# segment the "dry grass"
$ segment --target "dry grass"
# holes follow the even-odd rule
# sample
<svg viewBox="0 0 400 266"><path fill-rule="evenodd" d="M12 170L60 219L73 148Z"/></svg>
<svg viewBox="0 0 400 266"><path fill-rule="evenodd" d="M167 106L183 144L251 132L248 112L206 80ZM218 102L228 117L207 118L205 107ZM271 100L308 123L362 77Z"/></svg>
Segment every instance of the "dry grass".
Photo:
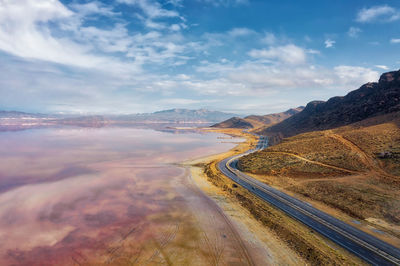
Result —
<svg viewBox="0 0 400 266"><path fill-rule="evenodd" d="M354 130L348 130L347 128L338 130L338 132L342 132L343 137L347 139L359 147L363 151L374 159L380 167L390 174L400 176L400 130L396 124L389 123L372 126L366 128L362 128ZM379 155L385 152L389 154L386 158Z"/></svg>
<svg viewBox="0 0 400 266"><path fill-rule="evenodd" d="M316 161L330 165L356 171L362 171L367 169L366 165L362 161L358 154L350 149L349 147L339 141L324 134L321 135L319 132L315 134L306 134L289 138L280 144L270 147L268 151L286 152L296 154L313 161ZM326 152L328 151L335 151L333 152Z"/></svg>
<svg viewBox="0 0 400 266"><path fill-rule="evenodd" d="M339 210L353 217L360 219L378 218L392 225L400 225L400 131L398 123L382 123L384 124L363 126L361 123L356 126L348 126L332 130L320 131L302 134L286 139L281 143L265 150L242 158L239 164L242 170L255 174L261 175L260 179L287 191L291 191L305 196ZM353 173L330 168L332 166L353 171ZM290 182L282 182L282 180L290 180Z"/></svg>
<svg viewBox="0 0 400 266"><path fill-rule="evenodd" d="M300 223L256 197L246 190L234 184L231 180L220 173L216 167L217 162L227 157L244 152L253 147L257 144L257 139L251 135L245 134L240 130L231 129L217 130L213 129L212 131L216 131L238 137L246 137L246 141L240 144L229 152L213 157L213 159L207 163L197 163L196 165L203 168L208 180L214 185L222 190L225 196L229 198L249 211L252 216L275 234L277 238L282 240L293 250L303 258L311 265L364 265L363 261L318 234L315 233L307 227Z"/></svg>
<svg viewBox="0 0 400 266"><path fill-rule="evenodd" d="M361 265L364 263L346 251L338 247L330 241L315 233L307 227L300 223L256 197L246 190L240 187L234 185L232 181L220 173L216 168L216 160L206 165L205 172L209 181L226 192L227 196L232 198L244 207L250 211L251 215L274 232L279 238L283 240L295 251L309 263L312 265Z"/></svg>
<svg viewBox="0 0 400 266"><path fill-rule="evenodd" d="M239 168L243 171L256 174L273 175L283 175L291 177L303 178L313 178L311 177L319 178L322 176L334 176L346 174L345 172L325 167L305 161L293 156L285 154L278 154L263 151L250 156L245 157L239 161Z"/></svg>
<svg viewBox="0 0 400 266"><path fill-rule="evenodd" d="M378 191L375 187L363 182L352 184L349 182L338 182L334 180L320 180L316 181L305 182L300 185L295 185L287 189L322 202L339 209L359 219L365 219L369 217L379 217L396 224L400 224L400 203L397 198L393 198L393 193L382 191Z"/></svg>

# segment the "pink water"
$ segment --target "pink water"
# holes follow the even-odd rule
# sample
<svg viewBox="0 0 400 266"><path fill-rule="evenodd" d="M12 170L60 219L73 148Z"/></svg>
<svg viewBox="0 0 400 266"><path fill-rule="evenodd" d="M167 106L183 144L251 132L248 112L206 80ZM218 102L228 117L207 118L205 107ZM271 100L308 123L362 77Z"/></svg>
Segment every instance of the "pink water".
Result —
<svg viewBox="0 0 400 266"><path fill-rule="evenodd" d="M184 197L175 190L176 178L185 174L184 169L173 164L185 160L221 152L233 148L233 143L222 143L216 134L173 134L149 130L122 128L88 129L79 129L67 128L0 133L0 265L62 265L117 264L124 265L142 262L155 264L168 261L168 256L162 252L168 243L168 239L174 237L175 250L194 250L193 242L184 240L185 231L193 233L193 239L197 238L195 226L191 225L192 215ZM178 231L184 236L179 238Z"/></svg>

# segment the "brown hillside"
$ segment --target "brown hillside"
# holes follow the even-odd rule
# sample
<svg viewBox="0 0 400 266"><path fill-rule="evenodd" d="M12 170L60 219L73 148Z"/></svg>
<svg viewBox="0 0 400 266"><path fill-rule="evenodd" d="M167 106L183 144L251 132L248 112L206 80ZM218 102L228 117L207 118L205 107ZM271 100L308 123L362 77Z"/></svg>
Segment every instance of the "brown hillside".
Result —
<svg viewBox="0 0 400 266"><path fill-rule="evenodd" d="M251 115L244 118L234 117L220 123L214 125L211 127L224 128L241 128L245 129L265 127L282 121L303 110L304 107L293 108L288 110L284 112L265 115Z"/></svg>
<svg viewBox="0 0 400 266"><path fill-rule="evenodd" d="M346 125L372 117L398 111L400 110L400 69L399 71L389 72L384 74L380 77L379 82L368 83L353 91L343 97L333 97L326 102L318 101L309 102L303 111L271 127L259 130L258 133L271 136L274 143L274 140L316 130L322 130L334 128Z"/></svg>
<svg viewBox="0 0 400 266"><path fill-rule="evenodd" d="M220 123L212 125L211 127L222 128L231 128L246 129L253 128L253 124L248 121L245 119L237 117L233 117L229 119Z"/></svg>
<svg viewBox="0 0 400 266"><path fill-rule="evenodd" d="M305 133L285 139L280 143L264 150L244 157L240 159L239 166L243 171L255 174L260 180L272 185L322 203L339 210L354 218L367 220L374 223L378 226L383 226L395 235L400 236L400 111L373 117L353 124L335 129Z"/></svg>

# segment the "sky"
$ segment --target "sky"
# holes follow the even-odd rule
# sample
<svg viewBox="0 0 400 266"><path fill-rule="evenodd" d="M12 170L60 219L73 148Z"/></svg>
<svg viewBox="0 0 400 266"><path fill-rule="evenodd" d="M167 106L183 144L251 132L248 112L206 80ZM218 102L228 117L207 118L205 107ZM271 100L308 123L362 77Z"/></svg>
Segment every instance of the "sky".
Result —
<svg viewBox="0 0 400 266"><path fill-rule="evenodd" d="M306 104L313 100L326 100L334 96L343 95L367 82L377 81L381 73L400 69L400 1L360 0L345 1L311 0L306 1L282 0L119 0L112 1L90 0L0 0L0 110L13 110L29 112L94 114L111 113L120 114L150 112L174 108L204 108L241 114L267 114Z"/></svg>

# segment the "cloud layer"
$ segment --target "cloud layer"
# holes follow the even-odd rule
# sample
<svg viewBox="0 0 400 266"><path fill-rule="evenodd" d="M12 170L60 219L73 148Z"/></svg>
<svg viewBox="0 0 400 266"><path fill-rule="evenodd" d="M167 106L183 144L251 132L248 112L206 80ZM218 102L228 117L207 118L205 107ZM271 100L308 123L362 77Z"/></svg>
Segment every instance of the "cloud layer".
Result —
<svg viewBox="0 0 400 266"><path fill-rule="evenodd" d="M365 23L378 21L383 22L390 22L395 21L400 19L400 10L397 9L387 5L382 5L380 6L375 6L368 8L364 8L362 9L358 12L356 20L359 22Z"/></svg>
<svg viewBox="0 0 400 266"><path fill-rule="evenodd" d="M22 109L27 111L60 112L118 112L127 113L153 111L174 106L193 108L206 107L232 111L232 106L241 111L240 101L248 101L242 105L267 109L265 104L250 104L251 100L257 102L260 97L269 97L271 106L273 102L282 102L277 93L288 93L289 98L281 109L318 97L327 98L335 89L340 94L367 82L376 80L378 75L375 69L381 69L386 63L378 61L369 65L362 65L325 59L330 53L340 53L339 34L322 32L320 37L311 38L306 34L300 38L294 38L289 35L268 29L259 29L233 23L224 29L206 28L188 15L187 3L179 0L162 1L148 0L119 0L112 3L105 1L74 1L68 4L55 0L0 0L0 90L1 96L0 105L7 109ZM399 12L396 8L384 5L365 8L358 11L356 21L362 23L377 21L391 22L398 19ZM228 0L220 1L197 0L191 4L219 12L229 12L252 7L251 1ZM355 40L365 31L361 28L349 25L343 34ZM391 37L391 44L398 44L397 38Z"/></svg>

